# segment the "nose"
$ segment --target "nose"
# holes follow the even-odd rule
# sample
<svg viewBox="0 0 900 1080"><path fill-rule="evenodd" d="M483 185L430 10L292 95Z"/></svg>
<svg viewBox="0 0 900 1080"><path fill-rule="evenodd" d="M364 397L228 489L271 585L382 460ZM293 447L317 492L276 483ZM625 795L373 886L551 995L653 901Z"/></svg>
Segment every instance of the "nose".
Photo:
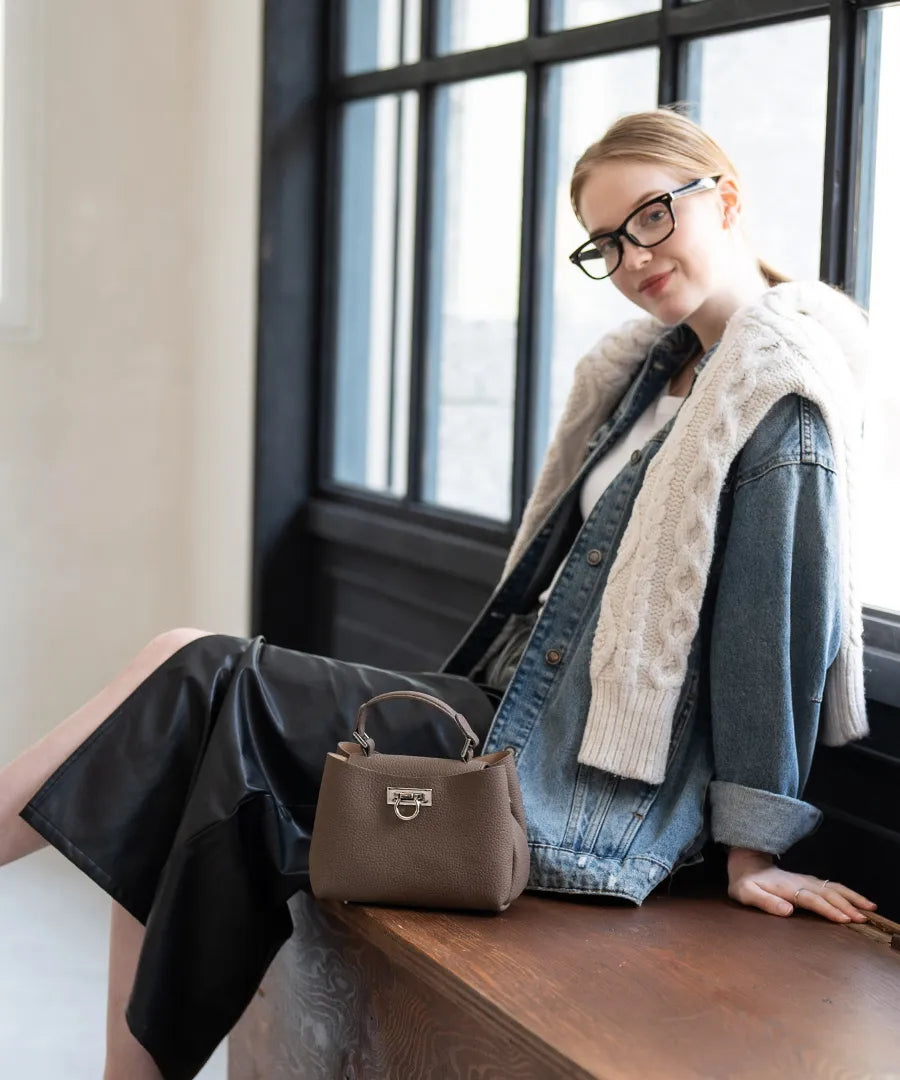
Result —
<svg viewBox="0 0 900 1080"><path fill-rule="evenodd" d="M622 237L623 250L622 265L629 271L637 269L643 266L652 256L649 249L643 248L633 243L626 235Z"/></svg>

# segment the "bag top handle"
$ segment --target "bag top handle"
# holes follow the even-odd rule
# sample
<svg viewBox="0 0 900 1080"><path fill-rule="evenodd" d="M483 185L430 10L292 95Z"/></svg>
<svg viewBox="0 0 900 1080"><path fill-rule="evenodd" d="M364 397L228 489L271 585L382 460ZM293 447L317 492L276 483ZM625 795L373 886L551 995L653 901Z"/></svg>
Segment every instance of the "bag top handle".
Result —
<svg viewBox="0 0 900 1080"><path fill-rule="evenodd" d="M353 737L361 744L367 755L376 749L374 741L365 731L365 721L364 710L378 702L395 698L406 698L417 699L437 707L457 723L464 737L464 744L460 756L465 763L473 758L473 748L478 746L480 741L464 716L452 708L449 704L434 696L423 692L412 690L398 690L383 693L373 697L359 707Z"/></svg>

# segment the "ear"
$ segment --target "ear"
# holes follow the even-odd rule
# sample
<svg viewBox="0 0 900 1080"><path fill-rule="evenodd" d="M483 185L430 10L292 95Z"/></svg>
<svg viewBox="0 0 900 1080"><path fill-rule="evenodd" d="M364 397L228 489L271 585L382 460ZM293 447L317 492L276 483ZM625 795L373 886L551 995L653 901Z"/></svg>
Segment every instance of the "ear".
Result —
<svg viewBox="0 0 900 1080"><path fill-rule="evenodd" d="M740 189L736 180L732 174L725 173L720 179L717 186L722 210L722 228L730 228L738 223L742 210L742 201Z"/></svg>

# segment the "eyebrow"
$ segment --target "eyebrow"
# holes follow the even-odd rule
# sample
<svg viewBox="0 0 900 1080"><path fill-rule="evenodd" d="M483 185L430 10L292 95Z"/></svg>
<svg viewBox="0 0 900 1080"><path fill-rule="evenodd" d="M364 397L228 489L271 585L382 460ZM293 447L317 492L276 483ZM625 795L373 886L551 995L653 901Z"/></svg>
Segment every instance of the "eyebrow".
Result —
<svg viewBox="0 0 900 1080"><path fill-rule="evenodd" d="M638 206L653 197L663 194L663 191L659 189L653 189L643 195L630 205L628 215ZM591 231L592 236L602 233L612 232L614 227L601 227Z"/></svg>

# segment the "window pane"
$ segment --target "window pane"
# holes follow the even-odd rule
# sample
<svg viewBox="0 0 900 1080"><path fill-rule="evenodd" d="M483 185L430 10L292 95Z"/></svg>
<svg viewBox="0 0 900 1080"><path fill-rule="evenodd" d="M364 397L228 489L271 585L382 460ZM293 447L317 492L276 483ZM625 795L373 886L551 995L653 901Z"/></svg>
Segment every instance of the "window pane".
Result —
<svg viewBox="0 0 900 1080"><path fill-rule="evenodd" d="M823 17L710 37L691 43L688 55L688 100L700 102L698 121L725 149L743 179L745 226L759 256L791 277L819 278L827 80L829 20ZM760 72L766 72L766 86L778 86L778 93L760 93Z"/></svg>
<svg viewBox="0 0 900 1080"><path fill-rule="evenodd" d="M350 103L344 110L341 135L342 171L340 200L333 463L334 480L400 495L406 494L412 269L416 164L417 97L413 92Z"/></svg>
<svg viewBox="0 0 900 1080"><path fill-rule="evenodd" d="M577 360L611 327L641 313L608 281L592 281L568 260L568 256L587 236L571 210L568 188L573 167L582 152L622 113L657 107L658 50L653 48L549 67L546 76L546 155L540 175L541 224L538 244L536 272L538 276L537 385L531 477L535 477L552 432L564 406Z"/></svg>
<svg viewBox="0 0 900 1080"><path fill-rule="evenodd" d="M419 58L420 0L345 0L344 51L344 69L347 75L395 66L401 62L412 62Z"/></svg>
<svg viewBox="0 0 900 1080"><path fill-rule="evenodd" d="M402 63L411 63L420 59L421 9L421 0L404 0L404 15L402 33Z"/></svg>
<svg viewBox="0 0 900 1080"><path fill-rule="evenodd" d="M900 372L896 360L896 332L892 315L897 302L898 271L896 254L900 240L900 225L892 207L900 181L900 149L895 134L900 123L900 69L895 61L900 52L900 9L894 7L869 13L867 18L866 95L863 112L864 145L875 153L864 153L863 191L867 192L862 210L860 254L867 262L858 278L867 276L872 350L867 380L862 472L861 519L856 532L860 539L861 597L865 604L900 613L900 565L896 557L897 533L900 528L900 506L893 494L896 489L896 462L900 452Z"/></svg>
<svg viewBox="0 0 900 1080"><path fill-rule="evenodd" d="M444 0L437 0L437 52L442 53L471 50L521 39L527 35L528 21L528 4L527 0Z"/></svg>
<svg viewBox="0 0 900 1080"><path fill-rule="evenodd" d="M557 30L594 24L632 16L660 9L660 0L549 0L547 10L547 30Z"/></svg>
<svg viewBox="0 0 900 1080"><path fill-rule="evenodd" d="M441 87L435 100L435 165L432 183L432 214L429 277L429 328L423 481L424 500L501 520L509 519L521 220L525 92L525 76L518 72Z"/></svg>

